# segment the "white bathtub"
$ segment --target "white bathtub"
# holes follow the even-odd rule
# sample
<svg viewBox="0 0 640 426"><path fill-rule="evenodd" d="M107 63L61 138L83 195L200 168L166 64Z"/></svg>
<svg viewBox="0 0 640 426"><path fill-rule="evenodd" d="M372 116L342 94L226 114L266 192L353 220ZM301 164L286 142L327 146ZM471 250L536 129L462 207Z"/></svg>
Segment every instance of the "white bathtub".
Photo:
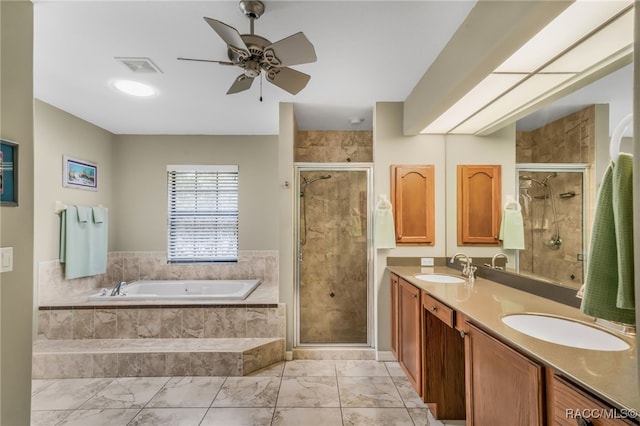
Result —
<svg viewBox="0 0 640 426"><path fill-rule="evenodd" d="M260 283L260 279L250 280L145 280L128 283L123 287L125 295L110 296L111 289L104 290L89 297L89 301L125 301L164 300L169 301L174 300L178 301L185 300L203 301L214 300L244 300Z"/></svg>

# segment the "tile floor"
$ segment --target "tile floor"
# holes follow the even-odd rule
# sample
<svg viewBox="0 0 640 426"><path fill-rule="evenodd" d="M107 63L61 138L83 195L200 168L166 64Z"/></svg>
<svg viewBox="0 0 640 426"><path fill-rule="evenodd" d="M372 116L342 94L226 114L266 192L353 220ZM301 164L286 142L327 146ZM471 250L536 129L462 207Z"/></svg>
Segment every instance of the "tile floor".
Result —
<svg viewBox="0 0 640 426"><path fill-rule="evenodd" d="M464 421L444 422L436 421L417 395L396 362L359 361L295 360L279 363L245 377L138 377L33 380L32 403L32 426L74 425L83 426L150 425L177 426L198 425L202 426L225 425L286 425L305 426L328 425L409 425L430 426L447 424L464 425Z"/></svg>

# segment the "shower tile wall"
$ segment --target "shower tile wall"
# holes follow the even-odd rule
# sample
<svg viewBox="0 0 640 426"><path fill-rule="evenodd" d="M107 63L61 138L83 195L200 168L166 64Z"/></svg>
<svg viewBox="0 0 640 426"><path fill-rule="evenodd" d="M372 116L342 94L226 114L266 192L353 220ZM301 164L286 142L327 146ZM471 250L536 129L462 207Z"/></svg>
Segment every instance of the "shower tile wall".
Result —
<svg viewBox="0 0 640 426"><path fill-rule="evenodd" d="M525 217L525 250L520 250L520 272L538 275L571 286L578 286L582 284L584 262L577 260L583 252L582 244L584 215L582 201L584 194L588 189L582 188L582 175L578 173L565 173L559 172L557 177L551 179L551 184L556 195L556 203L561 236L563 243L560 250L552 250L542 246L542 239L537 236L543 232L550 235L551 230L542 230L543 224L533 222L531 217ZM564 117L535 130L528 132L519 131L516 135L516 163L584 163L593 165L595 156L595 106L590 106L582 110ZM543 199L534 199L532 211L540 212ZM549 173L531 173L523 173L540 181ZM534 183L529 195L542 195L541 188ZM574 191L579 196L562 198L557 195ZM548 227L553 226L550 213Z"/></svg>
<svg viewBox="0 0 640 426"><path fill-rule="evenodd" d="M595 106L591 106L529 132L516 132L516 163L582 163L593 164L595 153Z"/></svg>
<svg viewBox="0 0 640 426"><path fill-rule="evenodd" d="M154 279L161 280L184 279L235 279L256 278L262 281L261 285L252 293L251 298L256 299L263 303L277 303L279 299L278 250L262 250L258 251L240 251L238 263L179 265L167 264L166 252L110 252L106 274L69 280L65 280L63 268L59 261L39 262L38 295L39 306L60 305L75 303L102 288L111 287L117 282Z"/></svg>
<svg viewBox="0 0 640 426"><path fill-rule="evenodd" d="M544 246L544 241L548 241L554 234L553 216L550 203L547 199L546 221L541 220L545 201L543 188L534 183L528 192L532 199L527 208L522 209L525 228L525 250L520 250L520 271L544 277L563 284L574 287L580 286L583 282L583 272L584 262L577 258L583 251L582 242L583 228L582 173L558 172L557 177L549 179L555 194L559 231L563 243L557 251ZM550 174L546 172L520 172L540 181ZM573 192L577 196L568 196ZM561 198L560 194L568 194Z"/></svg>
<svg viewBox="0 0 640 426"><path fill-rule="evenodd" d="M331 170L331 179L317 181L307 186L304 197L306 212L306 244L301 246L302 258L300 265L300 342L309 344L324 343L367 343L367 180L365 172ZM301 176L310 180L324 172L302 172ZM301 236L304 224L301 219Z"/></svg>
<svg viewBox="0 0 640 426"><path fill-rule="evenodd" d="M298 131L296 135L294 154L294 162L340 163L347 162L373 162L373 138L372 131L312 131Z"/></svg>

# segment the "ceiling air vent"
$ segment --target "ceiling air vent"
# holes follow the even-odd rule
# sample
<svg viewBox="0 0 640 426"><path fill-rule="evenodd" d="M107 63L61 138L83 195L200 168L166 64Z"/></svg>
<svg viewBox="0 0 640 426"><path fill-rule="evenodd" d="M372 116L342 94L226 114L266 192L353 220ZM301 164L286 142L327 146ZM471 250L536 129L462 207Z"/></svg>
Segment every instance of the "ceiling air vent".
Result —
<svg viewBox="0 0 640 426"><path fill-rule="evenodd" d="M133 72L136 73L163 73L149 58L143 57L115 57L114 59L123 64Z"/></svg>

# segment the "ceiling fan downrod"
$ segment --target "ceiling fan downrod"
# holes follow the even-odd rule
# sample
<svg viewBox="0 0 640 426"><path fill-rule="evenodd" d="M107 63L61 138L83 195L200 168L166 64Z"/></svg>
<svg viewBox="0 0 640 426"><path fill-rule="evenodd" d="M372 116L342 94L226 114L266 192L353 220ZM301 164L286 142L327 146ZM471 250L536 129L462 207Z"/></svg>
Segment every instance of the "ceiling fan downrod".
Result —
<svg viewBox="0 0 640 426"><path fill-rule="evenodd" d="M250 21L250 34L254 36L254 21L260 18L265 11L265 7L263 2L254 0L244 0L239 2L239 7L242 12Z"/></svg>

